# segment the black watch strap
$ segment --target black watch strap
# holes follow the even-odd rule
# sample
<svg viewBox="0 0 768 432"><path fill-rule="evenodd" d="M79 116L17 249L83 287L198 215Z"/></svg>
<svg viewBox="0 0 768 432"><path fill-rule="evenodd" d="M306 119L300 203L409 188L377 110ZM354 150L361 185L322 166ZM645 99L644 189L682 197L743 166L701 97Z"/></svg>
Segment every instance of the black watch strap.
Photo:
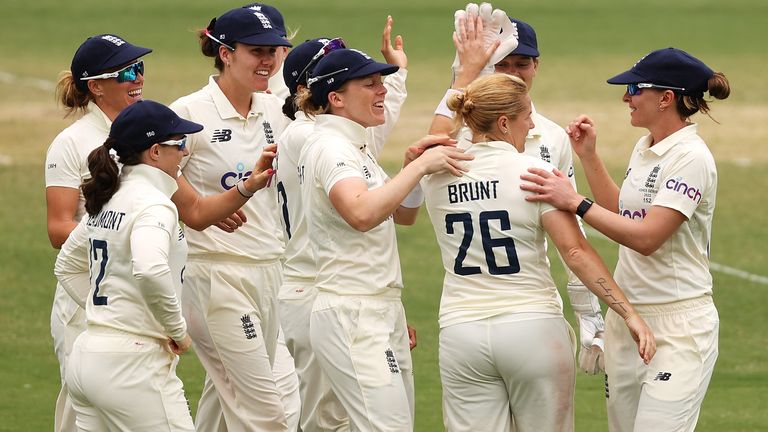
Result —
<svg viewBox="0 0 768 432"><path fill-rule="evenodd" d="M578 206L575 213L580 217L583 218L586 213L591 207L594 203L591 199L587 198L584 198L583 200Z"/></svg>

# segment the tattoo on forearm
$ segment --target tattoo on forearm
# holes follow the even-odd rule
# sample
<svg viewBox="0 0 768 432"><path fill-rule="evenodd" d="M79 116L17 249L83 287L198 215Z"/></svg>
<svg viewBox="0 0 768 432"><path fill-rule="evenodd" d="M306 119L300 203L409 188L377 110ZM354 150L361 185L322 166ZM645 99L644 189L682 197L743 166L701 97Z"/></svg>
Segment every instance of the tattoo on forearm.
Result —
<svg viewBox="0 0 768 432"><path fill-rule="evenodd" d="M628 313L628 311L625 307L623 301L618 301L612 293L612 289L607 286L607 280L601 277L595 281L603 290L606 296L607 303L610 304L615 305L621 309L624 313Z"/></svg>

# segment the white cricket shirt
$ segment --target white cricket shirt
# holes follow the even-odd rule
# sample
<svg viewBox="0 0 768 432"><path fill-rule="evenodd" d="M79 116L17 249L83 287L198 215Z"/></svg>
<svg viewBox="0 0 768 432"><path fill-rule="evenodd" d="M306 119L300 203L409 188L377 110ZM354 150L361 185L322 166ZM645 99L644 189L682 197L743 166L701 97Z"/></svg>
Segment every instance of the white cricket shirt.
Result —
<svg viewBox="0 0 768 432"><path fill-rule="evenodd" d="M537 158L519 153L511 144L504 142L483 142L471 145L466 151L476 157L468 162L469 170L460 179L449 174L436 174L425 177L422 181L428 211L440 247L445 273L439 317L439 327L483 319L502 314L528 312L551 314L562 314L561 302L550 273L545 244L545 233L540 223L541 215L555 209L548 204L527 202L524 198L527 193L519 188L522 181L520 177L530 166L551 170L553 166Z"/></svg>
<svg viewBox="0 0 768 432"><path fill-rule="evenodd" d="M273 95L265 93L252 93L251 110L245 119L235 109L216 83L215 76L210 76L208 85L196 92L175 101L170 107L181 117L204 125L203 131L188 136L187 146L190 154L181 162L183 176L201 196L215 195L234 187L237 181L250 175L255 163L265 146L274 143L289 121L281 112L282 103ZM269 186L259 191L242 206L248 221L233 233L227 233L213 226L201 231L188 230L187 234L191 256L197 255L203 258L211 253L260 260L276 260L283 254L283 242L275 184L274 180Z"/></svg>
<svg viewBox="0 0 768 432"><path fill-rule="evenodd" d="M65 187L79 189L83 181L90 177L87 163L87 159L92 150L103 144L108 137L111 124L110 120L95 103L88 103L85 115L58 134L48 148L45 165L45 177L46 187ZM83 196L80 192L77 211L75 215L75 220L80 220L85 213Z"/></svg>
<svg viewBox="0 0 768 432"><path fill-rule="evenodd" d="M391 217L367 232L360 232L351 227L338 213L330 202L329 193L336 183L347 178L359 178L366 182L369 190L383 186L388 177L369 150L366 141L366 130L361 125L340 116L325 114L316 116L315 129L302 151L299 161L302 198L305 203L309 239L316 260L317 272L315 287L319 290L342 295L370 295L399 296L403 286L393 218Z"/></svg>
<svg viewBox="0 0 768 432"><path fill-rule="evenodd" d="M660 304L689 299L712 294L712 277L709 271L709 248L717 185L717 174L714 158L704 142L697 133L697 125L690 124L650 147L651 136L642 137L634 148L619 196L619 212L622 216L639 220L644 218L651 206L660 206L674 209L688 218L657 251L647 257L624 246L619 246L619 258L614 277L633 304Z"/></svg>
<svg viewBox="0 0 768 432"><path fill-rule="evenodd" d="M276 173L278 196L281 206L282 220L286 242L284 261L284 287L289 283L312 283L316 274L316 267L309 242L304 214L305 210L301 196L299 181L298 161L301 151L314 128L314 119L300 111L296 113L296 119L288 126L278 140L279 144ZM406 69L402 69L385 77L384 84L387 89L385 100L385 124L365 130L369 151L377 158L393 126L398 120L402 105L407 95L405 87ZM290 296L291 286L281 293L281 299Z"/></svg>
<svg viewBox="0 0 768 432"><path fill-rule="evenodd" d="M163 339L170 337L180 341L186 334L186 324L181 314L180 298L182 286L183 270L186 262L187 248L185 237L178 220L178 212L169 197L177 190L177 181L159 169L143 164L122 167L120 187L98 214L86 217L90 279L90 289L86 303L86 318L89 326L101 326L135 334Z"/></svg>

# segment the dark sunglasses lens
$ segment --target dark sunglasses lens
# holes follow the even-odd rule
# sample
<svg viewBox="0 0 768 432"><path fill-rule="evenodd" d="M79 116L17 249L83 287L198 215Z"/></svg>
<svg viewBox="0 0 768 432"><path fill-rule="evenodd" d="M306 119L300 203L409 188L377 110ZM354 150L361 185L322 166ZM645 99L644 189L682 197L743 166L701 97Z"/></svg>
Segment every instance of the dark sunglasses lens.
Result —
<svg viewBox="0 0 768 432"><path fill-rule="evenodd" d="M337 38L331 40L323 46L323 48L324 54L328 54L330 52L339 49L347 48L342 38Z"/></svg>
<svg viewBox="0 0 768 432"><path fill-rule="evenodd" d="M138 75L139 74L144 75L144 67L143 60L139 62L134 64L127 67L119 72L117 79L120 83L131 81L135 81Z"/></svg>
<svg viewBox="0 0 768 432"><path fill-rule="evenodd" d="M627 92L628 94L633 96L638 94L640 91L640 90L637 84L630 84L628 85L627 86Z"/></svg>

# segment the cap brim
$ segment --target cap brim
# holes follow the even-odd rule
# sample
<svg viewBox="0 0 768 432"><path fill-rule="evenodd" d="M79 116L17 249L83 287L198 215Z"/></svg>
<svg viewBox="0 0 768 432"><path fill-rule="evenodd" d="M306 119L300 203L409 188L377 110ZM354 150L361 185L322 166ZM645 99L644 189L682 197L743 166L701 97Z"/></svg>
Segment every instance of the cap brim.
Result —
<svg viewBox="0 0 768 432"><path fill-rule="evenodd" d="M171 135L185 134L190 134L200 132L205 127L202 125L182 118L178 118L171 127L172 131Z"/></svg>
<svg viewBox="0 0 768 432"><path fill-rule="evenodd" d="M100 72L118 67L132 62L147 54L152 53L152 49L131 45L128 48L121 50L115 55L106 60L101 68Z"/></svg>
<svg viewBox="0 0 768 432"><path fill-rule="evenodd" d="M609 79L606 81L610 84L620 85L640 83L646 81L646 78L630 70L628 70Z"/></svg>
<svg viewBox="0 0 768 432"><path fill-rule="evenodd" d="M292 47L292 44L282 37L275 33L269 32L267 33L255 34L241 39L236 41L237 42L249 45L256 46L279 46Z"/></svg>
<svg viewBox="0 0 768 432"><path fill-rule="evenodd" d="M395 73L399 70L399 67L394 65L383 63L374 62L365 65L358 69L352 72L348 75L348 79L353 79L367 76L379 73L384 76Z"/></svg>
<svg viewBox="0 0 768 432"><path fill-rule="evenodd" d="M516 49L506 55L517 55L529 57L539 57L540 55L538 50L534 47L527 45L523 44L519 44Z"/></svg>

